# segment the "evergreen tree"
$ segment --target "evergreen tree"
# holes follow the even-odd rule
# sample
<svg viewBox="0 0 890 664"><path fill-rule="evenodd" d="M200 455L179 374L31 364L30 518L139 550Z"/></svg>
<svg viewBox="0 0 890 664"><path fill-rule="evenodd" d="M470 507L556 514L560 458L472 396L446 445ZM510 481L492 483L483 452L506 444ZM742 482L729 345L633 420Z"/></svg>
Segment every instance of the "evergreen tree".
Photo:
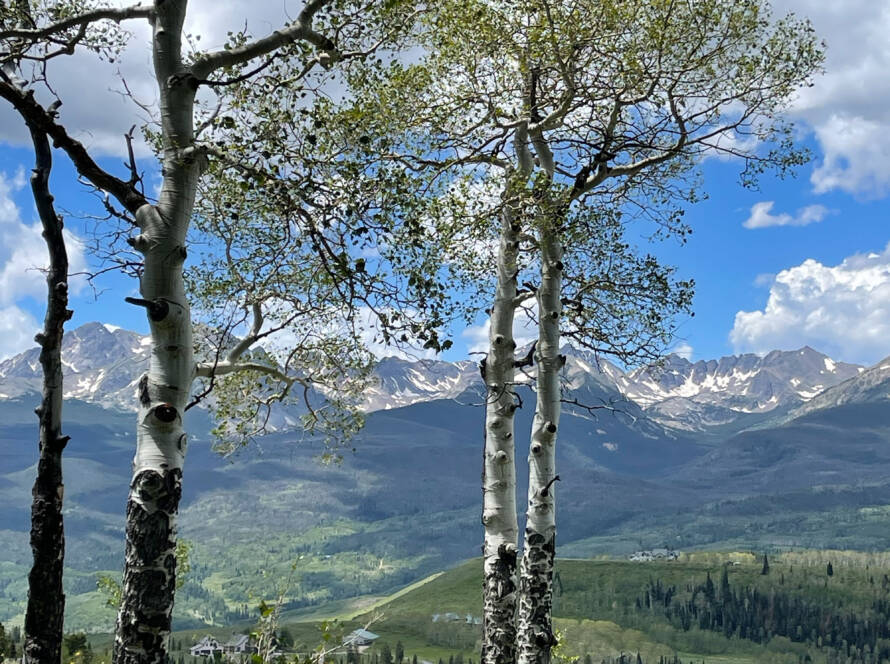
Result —
<svg viewBox="0 0 890 664"><path fill-rule="evenodd" d="M388 644L383 644L380 655L381 664L393 664L393 659L391 650Z"/></svg>
<svg viewBox="0 0 890 664"><path fill-rule="evenodd" d="M763 565L761 573L762 575L766 575L769 574L769 567L767 555L768 554L764 553L763 560Z"/></svg>
<svg viewBox="0 0 890 664"><path fill-rule="evenodd" d="M827 565L827 574L829 577L833 576L833 567L831 562L829 561Z"/></svg>
<svg viewBox="0 0 890 664"><path fill-rule="evenodd" d="M2 623L0 623L0 661L6 656L10 649L11 642L6 634Z"/></svg>
<svg viewBox="0 0 890 664"><path fill-rule="evenodd" d="M404 657L404 648L402 642L398 640L395 649L395 660L397 664L402 664Z"/></svg>

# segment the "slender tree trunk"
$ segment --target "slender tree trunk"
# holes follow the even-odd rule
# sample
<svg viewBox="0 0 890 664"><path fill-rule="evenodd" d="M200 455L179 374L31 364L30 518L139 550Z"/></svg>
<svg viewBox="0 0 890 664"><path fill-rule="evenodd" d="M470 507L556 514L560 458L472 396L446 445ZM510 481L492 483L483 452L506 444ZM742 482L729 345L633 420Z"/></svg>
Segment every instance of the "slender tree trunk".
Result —
<svg viewBox="0 0 890 664"><path fill-rule="evenodd" d="M36 161L31 178L31 186L49 255L47 279L48 296L43 331L35 338L41 348L39 359L43 370L43 392L41 405L36 410L39 420L39 458L33 491L30 540L33 556L33 565L29 575L29 590L25 621L23 660L26 664L60 664L65 598L62 585L65 545L62 510L63 498L62 453L69 438L61 434L63 385L61 354L64 324L72 316L68 308L68 260L62 229L62 219L56 214L49 188L49 178L52 166L52 154L47 135L30 126Z"/></svg>
<svg viewBox="0 0 890 664"><path fill-rule="evenodd" d="M515 371L513 326L517 288L518 227L516 202L512 199L508 183L503 198L497 270L497 288L490 318L489 351L482 368L487 393L483 477L483 510L482 521L485 528L483 551L484 564L482 664L512 664L515 660L516 569L518 529L517 525L514 420L517 404L513 389Z"/></svg>
<svg viewBox="0 0 890 664"><path fill-rule="evenodd" d="M166 641L170 632L175 586L176 519L181 495L182 470L186 451L186 438L182 419L195 373L190 312L181 271L186 256L185 243L199 175L199 165L189 154L193 138L193 105L195 86L189 84L181 58L181 35L186 3L155 0L153 47L155 71L160 90L160 104L163 141L163 182L157 205L144 205L135 215L141 234L130 243L145 256L141 285L142 298L129 300L146 308L151 331L150 370L140 379L136 453L126 515L126 560L113 654L115 664L166 664Z"/></svg>
<svg viewBox="0 0 890 664"><path fill-rule="evenodd" d="M566 359L559 354L560 331L562 264L562 247L555 228L549 224L542 227L539 236L541 267L541 282L537 295L539 310L539 336L536 353L537 369L537 396L528 461L529 467L528 507L519 585L518 630L518 663L523 664L549 664L550 650L555 643L552 628L552 588L555 547L555 482L558 478L555 471L555 446L560 415L559 373Z"/></svg>

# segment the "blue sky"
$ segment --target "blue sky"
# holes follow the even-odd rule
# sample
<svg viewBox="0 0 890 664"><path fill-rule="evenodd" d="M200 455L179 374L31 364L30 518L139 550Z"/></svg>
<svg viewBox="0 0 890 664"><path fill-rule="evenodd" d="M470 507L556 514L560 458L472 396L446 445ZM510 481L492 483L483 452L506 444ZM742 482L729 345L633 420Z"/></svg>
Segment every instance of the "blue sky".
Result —
<svg viewBox="0 0 890 664"><path fill-rule="evenodd" d="M688 210L687 219L695 232L684 247L667 242L651 249L678 267L682 276L696 279L695 317L682 322L675 348L693 359L709 359L732 353L812 346L840 360L871 364L890 354L890 231L886 212L890 187L890 47L885 39L890 29L890 1L867 0L827 3L822 0L774 0L776 14L792 11L810 17L828 44L827 71L796 99L790 115L799 128L800 140L812 150L816 159L791 180L762 179L760 191L743 190L737 183L738 164L714 159L704 164L704 188L710 198ZM43 314L43 276L32 268L45 262L26 178L32 159L22 122L6 108L0 107L0 359L27 348ZM122 173L123 133L140 118L132 105L111 90L122 87L107 67L86 62L60 63L64 82L62 119L106 159L107 167ZM142 331L146 329L142 311L123 304L123 297L133 293L137 285L125 277L106 277L98 281L101 295L81 281L74 284L72 326L95 320ZM281 21L282 4L292 13L296 3L232 3L223 11L208 12L211 0L194 0L190 30L204 34L203 47L248 16L258 30ZM64 155L57 154L53 185L59 207L75 213L95 212L95 200L78 184ZM134 45L118 67L139 99L154 99L146 53ZM457 344L446 359L461 359L486 336L482 320L477 327L455 332ZM94 261L75 238L85 237L87 224L68 214L73 264L81 267ZM142 33L137 29L132 43L139 44Z"/></svg>

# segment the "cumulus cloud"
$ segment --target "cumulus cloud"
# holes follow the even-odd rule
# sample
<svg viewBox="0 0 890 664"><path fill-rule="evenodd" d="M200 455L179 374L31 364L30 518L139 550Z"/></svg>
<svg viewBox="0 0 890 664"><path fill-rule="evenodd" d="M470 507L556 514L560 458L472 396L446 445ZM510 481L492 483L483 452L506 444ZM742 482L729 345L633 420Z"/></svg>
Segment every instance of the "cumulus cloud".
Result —
<svg viewBox="0 0 890 664"><path fill-rule="evenodd" d="M672 348L670 352L678 356L687 360L692 360L694 350L692 346L686 342L681 342Z"/></svg>
<svg viewBox="0 0 890 664"><path fill-rule="evenodd" d="M17 305L24 299L29 297L41 301L45 298L46 284L43 270L48 262L46 246L41 236L41 227L39 223L27 224L22 220L21 213L13 197L14 193L24 188L25 184L24 172L20 170L13 177L0 172L0 336L0 359L19 352L32 344L32 338L38 325L35 319ZM65 235L71 272L83 272L87 266L83 243L73 234L66 230ZM76 294L85 286L85 280L74 278L70 283L72 293Z"/></svg>
<svg viewBox="0 0 890 664"><path fill-rule="evenodd" d="M151 120L133 99L152 108L156 105L158 96L150 50L151 27L145 19L123 21L121 27L131 34L127 47L114 63L100 61L94 54L81 50L73 55L54 59L48 63L48 79L63 102L60 112L60 121L95 154L125 156L126 144L123 137L132 125ZM303 4L302 0L284 0L280 2L249 2L238 0L222 3L212 0L190 0L184 32L201 38L193 43L202 51L223 48L229 31L237 31L245 28L255 36L264 36L295 18ZM30 145L30 137L22 119L5 102L0 105L0 140L16 145ZM149 157L152 151L137 137L137 157ZM37 98L46 105L53 100L45 90L37 89ZM110 0L108 4L120 6L132 5L131 0Z"/></svg>
<svg viewBox="0 0 890 664"><path fill-rule="evenodd" d="M40 328L39 322L27 312L15 306L0 307L0 361L17 354L35 345L34 336Z"/></svg>
<svg viewBox="0 0 890 664"><path fill-rule="evenodd" d="M26 297L31 297L41 300L45 297L46 287L44 272L48 262L46 246L41 236L42 229L40 223L27 224L23 222L20 211L13 198L13 193L24 187L24 174L20 171L12 178L0 172L0 306L8 306ZM69 260L69 269L71 273L84 272L87 267L83 241L66 229L64 233ZM71 280L70 291L75 294L81 290L85 283L83 279L76 278Z"/></svg>
<svg viewBox="0 0 890 664"><path fill-rule="evenodd" d="M887 340L890 336L890 245L881 253L858 254L848 257L840 265L828 266L811 258L774 276L766 305L762 310L737 312L730 339L737 352L765 352L775 349L789 349L809 345L840 359L870 364L890 354Z"/></svg>
<svg viewBox="0 0 890 664"><path fill-rule="evenodd" d="M821 149L811 179L815 192L839 190L862 196L881 196L890 192L890 106L885 102L890 96L890 79L885 75L890 66L890 50L887 46L886 35L890 29L890 4L871 0L848 0L834 3L821 0L774 0L773 5L776 16L791 12L810 18L818 35L825 39L827 46L825 73L814 81L813 87L802 90L794 105L794 114L812 127Z"/></svg>
<svg viewBox="0 0 890 664"><path fill-rule="evenodd" d="M537 324L532 319L532 313L527 312L523 309L518 309L515 316L513 333L518 348L525 346L538 338ZM490 319L486 319L482 324L466 328L461 335L466 341L468 352L487 352L489 345Z"/></svg>
<svg viewBox="0 0 890 664"><path fill-rule="evenodd" d="M797 211L796 216L787 213L771 214L774 206L774 201L761 201L752 206L749 218L742 224L746 228L751 229L764 228L774 226L803 226L821 221L831 212L827 207L817 204L807 206Z"/></svg>

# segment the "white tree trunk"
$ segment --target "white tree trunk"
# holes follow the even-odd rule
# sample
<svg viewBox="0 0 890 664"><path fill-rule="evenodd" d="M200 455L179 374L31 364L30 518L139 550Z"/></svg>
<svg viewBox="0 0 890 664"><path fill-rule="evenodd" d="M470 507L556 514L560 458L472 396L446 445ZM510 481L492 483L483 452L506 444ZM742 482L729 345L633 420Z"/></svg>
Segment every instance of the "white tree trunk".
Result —
<svg viewBox="0 0 890 664"><path fill-rule="evenodd" d="M113 655L114 664L166 664L165 644L170 631L175 585L176 520L181 493L182 470L186 451L186 435L183 429L183 416L195 374L191 320L182 274L187 230L193 208L200 166L185 155L193 140L193 103L195 86L177 75L184 71L181 59L181 35L186 3L156 0L153 45L155 71L160 90L160 106L163 137L163 184L157 205L144 205L135 215L141 234L130 242L145 258L140 288L143 299L130 301L146 307L151 331L151 352L148 373L142 377L139 388L137 444L126 517L126 561Z"/></svg>
<svg viewBox="0 0 890 664"><path fill-rule="evenodd" d="M553 571L555 551L555 482L557 478L555 464L555 446L560 415L559 373L566 359L559 354L560 333L562 265L562 247L555 228L548 224L543 226L539 234L541 281L537 296L539 308L539 337L536 351L537 373L537 396L528 461L529 467L528 507L519 585L518 632L518 663L523 664L549 664L550 650L555 643L551 619Z"/></svg>
<svg viewBox="0 0 890 664"><path fill-rule="evenodd" d="M489 351L482 367L487 396L484 440L483 493L483 511L482 520L485 530L483 550L484 566L482 664L512 664L515 660L516 569L518 528L517 523L514 424L514 415L517 405L513 387L515 370L513 326L517 288L518 227L515 201L511 199L509 184L503 197L497 271L497 288L490 318Z"/></svg>
<svg viewBox="0 0 890 664"><path fill-rule="evenodd" d="M122 664L132 662L164 664L166 639L170 631L175 585L176 518L181 494L182 471L186 450L186 439L182 419L194 375L191 322L182 279L183 241L154 206L144 206L138 215L146 248L141 293L148 304L152 346L148 373L140 380L136 451L126 517L126 554L121 603L114 647L114 662Z"/></svg>

